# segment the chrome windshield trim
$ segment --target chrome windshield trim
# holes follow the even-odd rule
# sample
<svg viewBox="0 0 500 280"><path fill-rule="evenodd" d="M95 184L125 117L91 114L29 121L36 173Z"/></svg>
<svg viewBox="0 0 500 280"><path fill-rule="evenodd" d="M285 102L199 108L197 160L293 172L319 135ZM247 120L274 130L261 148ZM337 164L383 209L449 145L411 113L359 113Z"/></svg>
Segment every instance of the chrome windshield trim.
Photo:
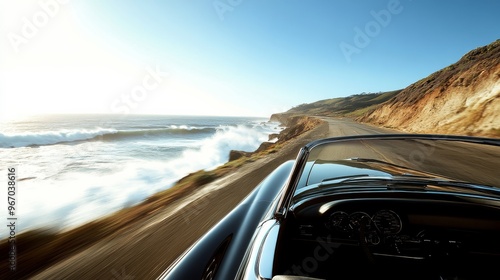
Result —
<svg viewBox="0 0 500 280"><path fill-rule="evenodd" d="M480 144L484 144L496 146L500 146L500 139L474 136L449 135L431 134L419 134L410 133L406 134L387 134L365 135L343 136L339 137L325 138L310 142L301 149L296 159L293 170L288 179L281 197L275 212L275 219L282 219L286 217L289 208L300 178L305 167L311 150L317 147L325 144L334 143L346 142L354 140L436 140L466 142Z"/></svg>
<svg viewBox="0 0 500 280"><path fill-rule="evenodd" d="M300 177L304 168L306 162L309 154L309 148L306 146L301 149L297 157L293 167L292 172L289 177L287 181L285 189L279 201L278 206L275 213L275 218L280 219L286 217L287 212Z"/></svg>
<svg viewBox="0 0 500 280"><path fill-rule="evenodd" d="M385 140L383 139L392 140L436 140L459 141L463 141L472 143L485 144L497 146L500 146L500 139L489 138L485 137L472 136L452 135L428 134L418 134L410 133L408 134L386 134L364 135L345 136L320 139L309 143L305 147L310 150L319 145L336 142L341 142L353 140Z"/></svg>

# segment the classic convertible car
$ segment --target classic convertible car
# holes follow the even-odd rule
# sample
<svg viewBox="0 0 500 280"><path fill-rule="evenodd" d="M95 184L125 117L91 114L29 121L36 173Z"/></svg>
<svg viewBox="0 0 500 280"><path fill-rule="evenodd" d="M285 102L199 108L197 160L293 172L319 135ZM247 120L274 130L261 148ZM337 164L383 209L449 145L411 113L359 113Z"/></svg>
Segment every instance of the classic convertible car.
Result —
<svg viewBox="0 0 500 280"><path fill-rule="evenodd" d="M496 279L500 277L497 267L500 263L500 139L445 135L389 134L332 138L317 140L303 147L295 160L284 163L257 186L255 190L230 213L182 255L161 275L160 279L268 279L276 280L323 279Z"/></svg>

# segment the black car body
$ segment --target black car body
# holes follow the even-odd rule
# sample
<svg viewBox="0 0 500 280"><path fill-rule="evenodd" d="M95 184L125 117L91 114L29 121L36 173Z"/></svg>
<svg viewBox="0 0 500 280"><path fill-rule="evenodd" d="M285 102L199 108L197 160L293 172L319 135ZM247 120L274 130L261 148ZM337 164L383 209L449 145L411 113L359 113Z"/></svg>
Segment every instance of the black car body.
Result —
<svg viewBox="0 0 500 280"><path fill-rule="evenodd" d="M495 265L500 262L500 140L491 138L441 135L405 134L389 134L342 137L317 140L303 147L294 161L285 162L256 187L254 191L221 221L181 256L161 275L160 279L352 279L480 279L500 277Z"/></svg>

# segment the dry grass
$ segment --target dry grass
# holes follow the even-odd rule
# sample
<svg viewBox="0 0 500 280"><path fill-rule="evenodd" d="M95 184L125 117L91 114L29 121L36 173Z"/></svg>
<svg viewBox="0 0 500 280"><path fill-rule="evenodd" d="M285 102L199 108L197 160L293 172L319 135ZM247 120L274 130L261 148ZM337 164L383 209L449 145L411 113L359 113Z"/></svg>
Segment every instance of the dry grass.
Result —
<svg viewBox="0 0 500 280"><path fill-rule="evenodd" d="M365 112L372 110L377 106L391 99L400 93L402 90L396 90L394 91L375 93L367 93L352 95L347 97L327 99L308 104L303 104L291 109L287 113L306 115L311 115L333 117L337 117L348 116L346 117L358 116Z"/></svg>

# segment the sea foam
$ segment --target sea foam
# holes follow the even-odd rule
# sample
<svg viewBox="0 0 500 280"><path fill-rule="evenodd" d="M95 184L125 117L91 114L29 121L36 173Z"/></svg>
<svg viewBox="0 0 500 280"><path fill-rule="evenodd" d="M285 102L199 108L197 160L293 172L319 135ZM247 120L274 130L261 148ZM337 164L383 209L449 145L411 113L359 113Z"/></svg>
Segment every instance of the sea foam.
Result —
<svg viewBox="0 0 500 280"><path fill-rule="evenodd" d="M136 158L121 154L122 147L133 148L139 141L122 144L101 141L85 142L73 145L43 146L38 149L18 148L48 162L33 166L25 165L19 166L19 177L35 177L20 182L19 201L20 205L18 214L20 218L19 231L41 227L68 229L138 203L155 193L173 186L177 180L192 172L202 169L213 169L228 161L230 150L255 151L262 142L268 141L269 134L280 131L278 124L260 123L253 124L225 125L214 128L206 137L195 141L175 157L165 157L159 148L168 144L160 139L139 146L154 155L154 159ZM64 140L89 139L101 135L122 133L116 130L95 129L91 130L67 131L10 136L23 140L22 145L37 143L41 144ZM177 126L156 129L179 130L195 130L199 128ZM111 155L106 149L111 145L118 151ZM14 155L16 149L4 149L6 155Z"/></svg>

